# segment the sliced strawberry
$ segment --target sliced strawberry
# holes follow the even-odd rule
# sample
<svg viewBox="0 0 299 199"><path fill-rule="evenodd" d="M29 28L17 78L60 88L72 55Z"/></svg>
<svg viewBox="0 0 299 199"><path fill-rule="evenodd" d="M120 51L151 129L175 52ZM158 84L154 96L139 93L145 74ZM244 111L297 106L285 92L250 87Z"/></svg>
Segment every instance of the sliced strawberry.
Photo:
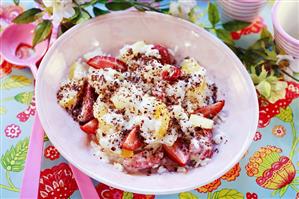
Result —
<svg viewBox="0 0 299 199"><path fill-rule="evenodd" d="M200 130L196 132L196 135L192 140L189 147L189 150L191 154L195 154L203 152L207 148L208 148L207 146L211 146L213 145L212 142L213 134L211 129L200 129ZM203 137L204 137L205 142L203 143ZM206 146L206 147L203 147L203 144L205 144Z"/></svg>
<svg viewBox="0 0 299 199"><path fill-rule="evenodd" d="M202 114L204 117L211 118L215 117L219 112L223 109L225 102L226 101L223 100L219 101L213 104L198 108L196 111L194 111L195 114L198 113Z"/></svg>
<svg viewBox="0 0 299 199"><path fill-rule="evenodd" d="M131 158L126 158L123 163L123 165L128 172L132 173L136 173L143 170L152 168L153 167L156 165L159 165L163 157L163 152L159 151L155 151L157 152L143 150L143 151L136 154Z"/></svg>
<svg viewBox="0 0 299 199"><path fill-rule="evenodd" d="M124 140L124 142L122 144L122 148L125 149L133 151L139 148L142 144L141 140L138 138L139 126L135 126L137 127L134 127L126 137Z"/></svg>
<svg viewBox="0 0 299 199"><path fill-rule="evenodd" d="M117 70L121 72L123 72L127 70L127 65L122 61L114 57L106 56L95 56L87 61L87 64L97 69L107 68L111 68Z"/></svg>
<svg viewBox="0 0 299 199"><path fill-rule="evenodd" d="M161 57L160 61L161 61L162 64L172 64L174 63L174 59L172 55L169 52L167 48L161 45L157 44L155 45L154 45L153 49L157 49L158 50Z"/></svg>
<svg viewBox="0 0 299 199"><path fill-rule="evenodd" d="M84 123L93 119L93 105L96 99L96 95L95 91L93 87L87 83L86 82L82 104L81 111L77 118L79 122Z"/></svg>
<svg viewBox="0 0 299 199"><path fill-rule="evenodd" d="M190 156L189 152L187 148L183 146L183 144L177 141L171 146L163 145L163 147L165 151L169 158L176 162L181 166L185 166L188 160L189 160L189 156Z"/></svg>
<svg viewBox="0 0 299 199"><path fill-rule="evenodd" d="M181 75L182 74L180 68L176 67L177 66L172 66L170 69L170 71L166 70L162 71L162 79L169 81L174 81L178 79Z"/></svg>
<svg viewBox="0 0 299 199"><path fill-rule="evenodd" d="M88 134L96 134L96 130L98 129L98 121L97 119L93 119L83 125L80 126L81 130Z"/></svg>

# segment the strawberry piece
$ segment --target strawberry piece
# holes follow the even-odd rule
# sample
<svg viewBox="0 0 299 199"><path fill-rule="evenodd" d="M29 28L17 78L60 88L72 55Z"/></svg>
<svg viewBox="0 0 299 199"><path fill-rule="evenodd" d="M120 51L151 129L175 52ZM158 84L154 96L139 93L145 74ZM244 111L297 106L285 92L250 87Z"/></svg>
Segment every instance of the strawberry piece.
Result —
<svg viewBox="0 0 299 199"><path fill-rule="evenodd" d="M85 94L83 97L81 111L78 117L77 118L79 122L85 123L90 120L93 119L93 105L96 99L96 95L95 91L93 87L87 83L86 82L84 93Z"/></svg>
<svg viewBox="0 0 299 199"><path fill-rule="evenodd" d="M162 71L162 79L169 81L174 81L178 79L181 75L182 74L180 68L176 67L177 66L173 66L169 69L171 70L170 72L166 70Z"/></svg>
<svg viewBox="0 0 299 199"><path fill-rule="evenodd" d="M187 162L189 159L190 154L187 148L185 148L181 142L177 141L171 146L163 145L163 147L165 151L169 158L176 162L177 163L181 166L185 166Z"/></svg>
<svg viewBox="0 0 299 199"><path fill-rule="evenodd" d="M136 154L131 158L128 158L124 160L123 165L128 172L133 173L137 173L137 172L145 169L149 169L156 165L160 164L161 161L163 157L163 152L159 151L155 152L151 151L147 151L145 150Z"/></svg>
<svg viewBox="0 0 299 199"><path fill-rule="evenodd" d="M169 52L167 48L161 45L157 44L155 45L154 45L153 49L157 49L158 50L161 57L161 59L160 60L163 65L166 64L172 64L174 63L174 59L172 55Z"/></svg>
<svg viewBox="0 0 299 199"><path fill-rule="evenodd" d="M124 149L133 151L139 148L142 144L142 143L138 137L139 127L140 126L135 126L137 127L134 127L126 137L124 140L124 142L122 144L122 148Z"/></svg>
<svg viewBox="0 0 299 199"><path fill-rule="evenodd" d="M205 149L210 148L208 147L202 147L202 144L205 144L206 146L210 146L214 145L212 143L213 134L211 129L201 129L200 131L196 132L197 136L194 138L193 138L194 140L190 143L189 150L191 154L204 153ZM201 138L205 137L206 139L205 143L202 143L202 142Z"/></svg>
<svg viewBox="0 0 299 199"><path fill-rule="evenodd" d="M97 119L93 119L83 125L80 126L81 130L88 134L92 134L95 135L96 133L97 128L98 130L98 121Z"/></svg>
<svg viewBox="0 0 299 199"><path fill-rule="evenodd" d="M211 118L215 117L219 112L223 109L225 102L226 101L223 100L219 101L213 104L198 108L196 111L194 111L195 114L199 113L203 115L204 117Z"/></svg>
<svg viewBox="0 0 299 199"><path fill-rule="evenodd" d="M97 69L107 68L111 68L117 70L121 72L123 72L127 70L127 65L122 61L114 57L106 56L95 56L87 61L87 64Z"/></svg>

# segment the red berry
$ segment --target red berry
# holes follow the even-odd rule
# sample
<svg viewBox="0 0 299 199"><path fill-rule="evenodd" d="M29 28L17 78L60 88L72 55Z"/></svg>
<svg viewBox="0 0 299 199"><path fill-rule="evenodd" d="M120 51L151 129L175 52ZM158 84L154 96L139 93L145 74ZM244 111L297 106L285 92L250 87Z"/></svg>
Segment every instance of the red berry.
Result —
<svg viewBox="0 0 299 199"><path fill-rule="evenodd" d="M180 68L176 67L177 66L173 66L169 69L171 70L169 71L166 70L162 71L162 79L169 81L174 81L178 79L181 75L181 71Z"/></svg>
<svg viewBox="0 0 299 199"><path fill-rule="evenodd" d="M161 61L162 64L172 64L174 63L174 59L170 53L169 52L167 48L161 45L157 44L156 46L155 44L153 48L158 50L161 57L160 61Z"/></svg>

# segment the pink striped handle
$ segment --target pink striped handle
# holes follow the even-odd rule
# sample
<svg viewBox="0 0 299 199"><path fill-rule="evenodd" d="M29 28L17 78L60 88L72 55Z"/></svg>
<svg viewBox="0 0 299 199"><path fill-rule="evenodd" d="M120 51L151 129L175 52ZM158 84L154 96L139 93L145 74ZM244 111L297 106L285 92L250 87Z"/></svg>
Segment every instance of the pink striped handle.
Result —
<svg viewBox="0 0 299 199"><path fill-rule="evenodd" d="M20 199L38 198L38 194L39 184L41 165L43 146L44 131L43 130L39 119L37 113L36 114L35 119L29 145L25 164L24 173L20 194ZM94 186L92 183L91 179L80 171L70 164L72 170L81 194L83 199L91 199L89 198L95 199L99 198ZM56 40L59 26L54 24L53 27L53 33L50 39L50 45ZM33 74L34 78L36 77L37 69L35 65L30 65L31 70Z"/></svg>
<svg viewBox="0 0 299 199"><path fill-rule="evenodd" d="M69 165L73 172L73 174L75 178L80 191L81 197L87 199L95 199L99 198L99 197L90 178L75 167L73 165L69 164Z"/></svg>
<svg viewBox="0 0 299 199"><path fill-rule="evenodd" d="M83 173L78 169L71 164L69 164L69 165L73 172L73 174L77 183L78 187L80 191L81 197L84 199L95 199L99 198L99 197L91 180L88 176ZM58 36L58 34L59 24L54 23L53 26L52 34L50 40L50 45L52 45L56 40Z"/></svg>
<svg viewBox="0 0 299 199"><path fill-rule="evenodd" d="M37 198L38 194L39 184L40 174L43 145L44 132L43 130L37 113L36 113L29 144L28 149L24 172L23 180L21 188L20 197L21 199L36 198Z"/></svg>

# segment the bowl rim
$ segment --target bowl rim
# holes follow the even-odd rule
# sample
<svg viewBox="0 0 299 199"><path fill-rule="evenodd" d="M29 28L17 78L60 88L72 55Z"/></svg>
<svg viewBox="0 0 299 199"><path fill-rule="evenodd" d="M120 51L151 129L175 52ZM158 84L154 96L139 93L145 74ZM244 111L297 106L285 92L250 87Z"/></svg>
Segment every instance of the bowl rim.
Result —
<svg viewBox="0 0 299 199"><path fill-rule="evenodd" d="M274 29L276 29L279 34L284 38L291 43L296 44L294 45L299 45L299 40L296 39L290 35L284 30L279 22L277 17L278 9L279 6L282 1L280 0L276 0L273 7L271 11L271 15Z"/></svg>
<svg viewBox="0 0 299 199"><path fill-rule="evenodd" d="M164 14L155 12L148 11L144 12L135 11L136 10L131 11L120 11L99 16L89 20L81 24L77 25L73 27L64 34L58 38L56 42L50 47L42 61L37 75L36 86L36 97L37 113L43 113L42 103L40 99L42 99L40 90L42 78L42 74L46 67L45 67L49 61L57 47L61 42L69 38L72 33L99 20L104 20L107 18L120 15L131 15L135 16L146 15L150 15L158 17L163 17L182 23L191 27L205 32L206 36L214 40L217 44L221 46L225 49L225 53L233 59L236 64L244 67L238 67L239 72L241 73L244 80L247 83L249 92L252 93L252 102L254 106L252 109L252 113L254 117L248 133L248 139L244 143L242 147L236 155L231 160L222 171L217 172L214 176L205 182L203 182L200 184L195 181L187 186L181 188L169 189L162 189L158 191L154 190L150 188L136 188L121 184L98 175L87 169L75 160L75 158L68 155L63 149L63 147L56 143L53 144L67 161L76 166L79 170L98 181L110 186L123 190L129 191L134 193L149 194L161 195L172 194L180 192L189 191L198 187L209 183L219 178L232 168L235 164L239 162L246 152L253 141L254 136L258 125L258 119L259 111L258 100L255 88L251 79L246 69L241 62L237 56L220 40L215 36L203 29L190 22L179 18ZM48 127L45 117L40 117L41 124ZM52 136L49 134L49 138L51 141ZM38 114L43 116L44 114Z"/></svg>

